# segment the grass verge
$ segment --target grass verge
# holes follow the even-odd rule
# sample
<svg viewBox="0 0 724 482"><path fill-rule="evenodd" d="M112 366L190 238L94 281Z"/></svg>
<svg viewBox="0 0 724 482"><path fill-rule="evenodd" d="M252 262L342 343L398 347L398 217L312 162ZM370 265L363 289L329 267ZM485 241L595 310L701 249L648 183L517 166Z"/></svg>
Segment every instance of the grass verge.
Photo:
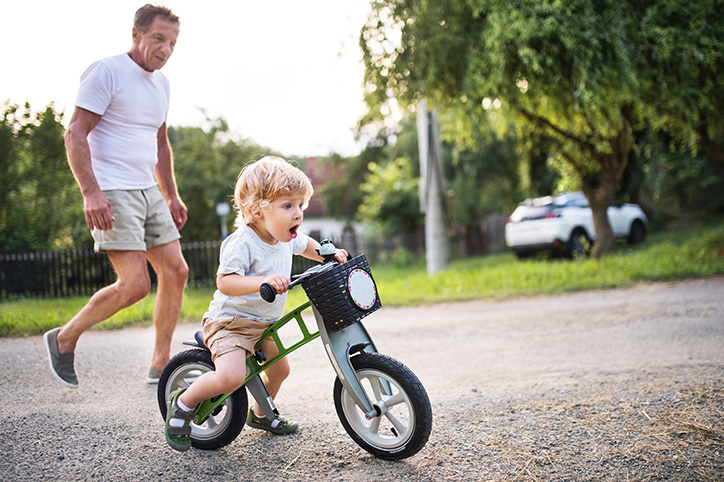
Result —
<svg viewBox="0 0 724 482"><path fill-rule="evenodd" d="M447 270L429 278L423 262L407 267L371 266L384 306L399 306L481 299L499 299L537 295L547 295L565 292L630 286L640 282L668 281L724 275L724 221L718 220L703 225L672 229L653 234L642 244L634 246L621 245L610 255L601 260L589 259L565 260L543 256L523 261L516 260L512 253L455 260ZM58 299L25 299L0 303L0 337L36 335L65 323L83 307L88 296ZM97 329L115 329L127 326L151 324L156 293L151 293L147 298L98 325ZM181 316L182 321L198 321L207 309L213 293L212 287L186 289ZM296 306L306 300L303 289L290 291L287 306Z"/></svg>

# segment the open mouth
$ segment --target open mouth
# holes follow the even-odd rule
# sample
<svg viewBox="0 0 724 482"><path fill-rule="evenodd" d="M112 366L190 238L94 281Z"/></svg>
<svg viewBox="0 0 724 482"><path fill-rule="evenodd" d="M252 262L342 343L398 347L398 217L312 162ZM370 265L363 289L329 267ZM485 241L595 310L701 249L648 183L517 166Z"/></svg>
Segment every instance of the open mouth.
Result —
<svg viewBox="0 0 724 482"><path fill-rule="evenodd" d="M296 238L297 236L298 226L295 226L288 230L292 239Z"/></svg>

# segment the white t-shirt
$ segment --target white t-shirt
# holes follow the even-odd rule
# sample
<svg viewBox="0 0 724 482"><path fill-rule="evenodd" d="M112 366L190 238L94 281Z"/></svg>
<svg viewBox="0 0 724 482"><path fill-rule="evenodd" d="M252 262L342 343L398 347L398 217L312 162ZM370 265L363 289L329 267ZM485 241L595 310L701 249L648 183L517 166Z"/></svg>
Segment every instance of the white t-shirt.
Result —
<svg viewBox="0 0 724 482"><path fill-rule="evenodd" d="M249 226L242 226L226 238L222 243L220 251L220 262L217 275L236 273L243 276L262 276L278 273L289 276L291 272L293 254L301 254L306 250L309 240L308 236L301 233L289 243L281 242L271 245L261 240ZM262 299L259 293L242 296L228 296L216 290L208 311L203 318L216 319L237 316L256 321L273 322L277 320L283 315L287 294L277 295L275 301L270 303Z"/></svg>
<svg viewBox="0 0 724 482"><path fill-rule="evenodd" d="M101 190L127 190L146 189L156 185L154 171L157 161L157 136L159 128L166 122L170 96L169 80L158 70L149 73L133 61L126 52L93 63L82 76L76 106L102 116L88 137L93 169Z"/></svg>

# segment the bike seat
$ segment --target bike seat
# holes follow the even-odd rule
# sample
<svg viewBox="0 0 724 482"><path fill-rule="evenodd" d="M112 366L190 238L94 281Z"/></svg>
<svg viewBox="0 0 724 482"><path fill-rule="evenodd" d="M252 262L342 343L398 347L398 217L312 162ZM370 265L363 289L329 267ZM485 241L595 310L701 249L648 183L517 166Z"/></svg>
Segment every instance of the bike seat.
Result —
<svg viewBox="0 0 724 482"><path fill-rule="evenodd" d="M201 331L197 331L194 335L194 341L196 342L183 342L184 345L190 346L194 346L208 350L208 346L207 348L204 343L203 332Z"/></svg>

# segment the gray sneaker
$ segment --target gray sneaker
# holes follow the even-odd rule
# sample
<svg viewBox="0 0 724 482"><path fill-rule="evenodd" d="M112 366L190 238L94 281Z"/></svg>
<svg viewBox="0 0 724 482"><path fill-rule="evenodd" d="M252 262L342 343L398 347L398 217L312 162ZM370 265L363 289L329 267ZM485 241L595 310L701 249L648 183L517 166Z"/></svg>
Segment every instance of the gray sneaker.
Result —
<svg viewBox="0 0 724 482"><path fill-rule="evenodd" d="M146 383L151 384L158 384L160 376L161 376L162 370L159 370L152 367L150 367L148 373L146 381Z"/></svg>
<svg viewBox="0 0 724 482"><path fill-rule="evenodd" d="M57 342L57 335L60 328L56 328L45 333L44 336L45 347L49 358L50 369L56 379L66 386L74 389L78 387L78 382L76 374L74 370L74 353L60 353Z"/></svg>

